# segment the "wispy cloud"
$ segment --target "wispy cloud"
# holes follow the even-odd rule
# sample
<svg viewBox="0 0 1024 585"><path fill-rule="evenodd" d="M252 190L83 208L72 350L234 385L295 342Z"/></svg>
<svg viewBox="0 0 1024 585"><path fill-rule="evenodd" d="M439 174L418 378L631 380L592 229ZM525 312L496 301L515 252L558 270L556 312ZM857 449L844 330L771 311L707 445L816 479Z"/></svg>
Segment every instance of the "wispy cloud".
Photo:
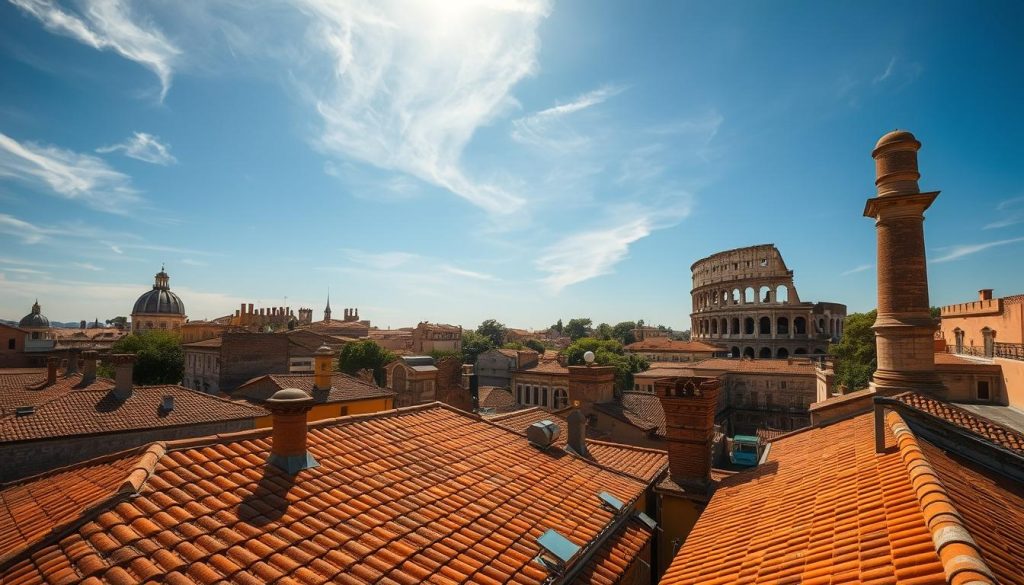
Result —
<svg viewBox="0 0 1024 585"><path fill-rule="evenodd" d="M129 212L128 206L141 200L138 193L131 185L130 177L113 169L100 158L56 147L18 141L0 132L0 178L7 177L32 186L45 193L72 200L78 200L96 209L108 212L124 214Z"/></svg>
<svg viewBox="0 0 1024 585"><path fill-rule="evenodd" d="M312 49L330 55L330 64L318 74L298 83L303 91L315 104L324 127L317 143L327 153L390 170L400 171L452 192L493 215L511 214L524 206L524 198L497 182L472 178L462 166L462 153L475 132L511 105L510 88L534 70L538 48L537 27L550 10L545 0L498 3L447 2L418 4L399 2L336 2L325 0L304 0L300 5L314 18L309 37L315 45Z"/></svg>
<svg viewBox="0 0 1024 585"><path fill-rule="evenodd" d="M938 248L940 250L949 250L945 254L930 261L933 263L939 263L951 261L983 251L991 248L1020 242L1024 242L1024 237L1007 239L977 244L972 244L960 245Z"/></svg>
<svg viewBox="0 0 1024 585"><path fill-rule="evenodd" d="M85 270L94 271L101 271L104 269L92 263L84 262L76 262L72 265Z"/></svg>
<svg viewBox="0 0 1024 585"><path fill-rule="evenodd" d="M853 268L840 273L840 276L844 276L866 271L873 268L873 264L863 264Z"/></svg>
<svg viewBox="0 0 1024 585"><path fill-rule="evenodd" d="M872 81L873 84L877 84L882 82L889 78L892 75L894 67L896 63L896 58L892 57L888 63L884 71L879 75L875 77Z"/></svg>
<svg viewBox="0 0 1024 585"><path fill-rule="evenodd" d="M398 251L386 252L371 252L363 250L346 248L341 250L345 257L352 262L363 265L388 270L398 268L422 257L416 254Z"/></svg>
<svg viewBox="0 0 1024 585"><path fill-rule="evenodd" d="M484 281L493 281L498 280L495 276L480 272L465 269L450 265L441 265L440 269L446 273Z"/></svg>
<svg viewBox="0 0 1024 585"><path fill-rule="evenodd" d="M583 94L570 102L554 106L512 121L511 137L518 142L558 150L565 150L581 147L585 140L582 136L571 131L563 121L565 117L600 104L624 91L625 87L608 85Z"/></svg>
<svg viewBox="0 0 1024 585"><path fill-rule="evenodd" d="M35 244L43 241L47 238L49 231L36 225L7 214L0 214L0 233L5 234L19 238L26 244Z"/></svg>
<svg viewBox="0 0 1024 585"><path fill-rule="evenodd" d="M1024 197L1015 197L1001 201L996 207L996 210L1002 217L983 226L985 230L1002 228L1022 223L1024 223Z"/></svg>
<svg viewBox="0 0 1024 585"><path fill-rule="evenodd" d="M146 133L136 132L132 136L120 143L96 149L100 153L109 153L121 150L125 156L146 162L165 166L177 163L177 159L170 153L168 145L161 143L157 137Z"/></svg>
<svg viewBox="0 0 1024 585"><path fill-rule="evenodd" d="M67 11L51 0L10 0L13 4L40 21L48 31L69 37L98 50L111 50L152 70L158 76L161 86L160 101L165 97L171 83L173 66L181 51L166 38L160 30L147 23L136 22L128 6L122 0L82 0L82 15Z"/></svg>

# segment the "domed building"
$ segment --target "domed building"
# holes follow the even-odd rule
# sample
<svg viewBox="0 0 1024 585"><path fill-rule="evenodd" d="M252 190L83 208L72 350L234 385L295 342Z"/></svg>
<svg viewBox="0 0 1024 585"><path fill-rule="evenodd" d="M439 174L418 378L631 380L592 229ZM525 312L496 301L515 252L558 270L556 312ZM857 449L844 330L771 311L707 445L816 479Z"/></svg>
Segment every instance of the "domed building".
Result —
<svg viewBox="0 0 1024 585"><path fill-rule="evenodd" d="M135 303L131 314L132 330L138 332L153 329L178 330L186 320L184 303L175 293L171 292L169 285L169 276L162 267L160 272L155 275L155 282L151 290L141 295Z"/></svg>
<svg viewBox="0 0 1024 585"><path fill-rule="evenodd" d="M41 313L41 307L37 299L32 306L31 312L23 317L19 322L18 327L28 333L25 342L25 347L26 351L38 351L47 350L53 347L54 341L54 336L48 318Z"/></svg>

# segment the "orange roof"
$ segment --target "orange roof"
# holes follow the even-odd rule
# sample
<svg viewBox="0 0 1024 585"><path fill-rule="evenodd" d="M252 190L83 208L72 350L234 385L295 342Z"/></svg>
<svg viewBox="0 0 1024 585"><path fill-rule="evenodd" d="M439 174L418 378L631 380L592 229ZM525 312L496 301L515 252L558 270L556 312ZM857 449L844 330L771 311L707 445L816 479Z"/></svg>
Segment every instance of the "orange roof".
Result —
<svg viewBox="0 0 1024 585"><path fill-rule="evenodd" d="M538 583L549 575L534 559L540 550L535 540L547 529L555 529L577 545L594 547L595 555L580 569L579 581L611 585L622 579L652 535L644 525L629 519L606 539L597 538L615 518L596 496L606 490L628 504L636 503L645 484L564 453L534 449L522 436L438 403L379 413L311 423L307 444L320 465L291 476L264 464L270 447L270 429L151 446L122 462L94 463L63 472L62 488L77 498L75 506L40 498L56 474L0 491L5 514L16 521L0 523L0 540L5 546L0 582L21 585L62 581L130 583L328 583ZM85 476L93 468L102 479L90 482ZM50 512L60 504L66 514L59 519Z"/></svg>
<svg viewBox="0 0 1024 585"><path fill-rule="evenodd" d="M644 431L652 431L659 436L665 436L666 432L665 414L660 401L655 394L643 392L623 392L621 398L614 402L600 403L595 405L599 410L626 422Z"/></svg>
<svg viewBox="0 0 1024 585"><path fill-rule="evenodd" d="M314 392L315 375L311 374L271 374L258 377L244 383L232 393L233 397L245 398L258 403L264 402L279 390L286 388L300 388L322 403L331 403L378 398L394 397L396 393L392 390L378 386L351 375L335 371L331 377L331 387L328 393Z"/></svg>
<svg viewBox="0 0 1024 585"><path fill-rule="evenodd" d="M837 583L946 584L983 583L1022 583L1020 569L1024 564L1024 493L1021 484L969 462L916 435L897 412L889 411L883 424L886 450L875 453L874 416L871 412L831 424L791 433L772 442L765 464L722 480L706 509L661 580L662 585L748 583Z"/></svg>
<svg viewBox="0 0 1024 585"><path fill-rule="evenodd" d="M183 344L183 347L188 348L220 348L222 345L222 337L215 337L205 340Z"/></svg>
<svg viewBox="0 0 1024 585"><path fill-rule="evenodd" d="M708 369L721 370L739 373L780 373L814 375L814 364L810 359L802 358L778 359L744 359L714 358L695 363L690 366L695 370Z"/></svg>
<svg viewBox="0 0 1024 585"><path fill-rule="evenodd" d="M517 369L516 372L521 373L551 374L568 376L568 368L558 363L557 359L552 359L540 358L536 364L531 364L529 367Z"/></svg>
<svg viewBox="0 0 1024 585"><path fill-rule="evenodd" d="M967 366L977 368L997 371L1001 370L1000 365L989 362L988 363L967 358L956 354L940 352L934 353L934 364L942 366Z"/></svg>
<svg viewBox="0 0 1024 585"><path fill-rule="evenodd" d="M945 421L995 444L1024 456L1024 434L946 402L931 398L912 391L893 397L907 406Z"/></svg>
<svg viewBox="0 0 1024 585"><path fill-rule="evenodd" d="M728 349L698 341L686 341L676 340L666 337L654 337L635 342L631 344L626 345L624 349L631 351L663 351L697 353L705 353L724 352Z"/></svg>
<svg viewBox="0 0 1024 585"><path fill-rule="evenodd" d="M53 385L45 386L46 374L45 370L40 374L0 374L0 418L12 414L19 406L38 406L63 395L73 390L108 390L114 386L114 382L108 378L98 377L83 386L81 373L65 376L61 375Z"/></svg>
<svg viewBox="0 0 1024 585"><path fill-rule="evenodd" d="M0 442L27 441L61 437L142 430L232 420L251 419L267 415L265 410L259 407L219 398L177 385L135 386L130 397L125 400L116 399L110 389L114 386L109 380L99 379L87 388L64 392L38 406L32 414L21 416L10 415L0 420ZM164 396L174 396L174 408L169 412L159 409Z"/></svg>
<svg viewBox="0 0 1024 585"><path fill-rule="evenodd" d="M479 408L493 408L500 413L512 411L521 409L521 406L516 403L510 391L504 388L489 386L481 386L479 389Z"/></svg>
<svg viewBox="0 0 1024 585"><path fill-rule="evenodd" d="M649 483L662 474L668 466L668 456L666 451L616 443L586 439L588 451L593 460L599 464ZM549 420L559 426L559 436L555 443L559 447L566 445L568 434L568 422L560 414L568 414L571 410L565 409L556 413L545 411L538 407L534 407L511 413L489 417L489 421L524 435L529 426L540 421Z"/></svg>

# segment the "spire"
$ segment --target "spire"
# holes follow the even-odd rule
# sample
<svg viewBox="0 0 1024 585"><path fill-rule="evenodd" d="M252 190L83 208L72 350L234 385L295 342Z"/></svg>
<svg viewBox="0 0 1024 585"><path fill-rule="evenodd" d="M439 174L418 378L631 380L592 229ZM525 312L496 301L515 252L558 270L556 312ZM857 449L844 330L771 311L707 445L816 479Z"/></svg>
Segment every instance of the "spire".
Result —
<svg viewBox="0 0 1024 585"><path fill-rule="evenodd" d="M329 296L330 298L329 286L328 288L327 299L327 303L324 312L324 321L328 323L331 319L331 312Z"/></svg>

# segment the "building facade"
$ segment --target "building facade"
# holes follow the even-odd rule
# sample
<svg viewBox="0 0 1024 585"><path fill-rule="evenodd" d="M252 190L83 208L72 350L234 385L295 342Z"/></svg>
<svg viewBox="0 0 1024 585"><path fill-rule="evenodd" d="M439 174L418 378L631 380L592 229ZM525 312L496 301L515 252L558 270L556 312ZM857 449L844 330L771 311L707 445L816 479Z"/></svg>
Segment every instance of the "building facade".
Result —
<svg viewBox="0 0 1024 585"><path fill-rule="evenodd" d="M429 354L435 352L461 352L462 326L424 322L420 322L412 332L412 351L419 354Z"/></svg>
<svg viewBox="0 0 1024 585"><path fill-rule="evenodd" d="M668 336L662 337L646 337L642 340L625 346L624 350L628 354L640 356L652 363L663 362L690 362L699 361L715 357L725 357L729 352L724 348L697 341L686 341L672 340Z"/></svg>
<svg viewBox="0 0 1024 585"><path fill-rule="evenodd" d="M828 302L802 302L795 287L792 270L788 269L778 249L772 243L721 252L699 260L691 266L693 285L691 323L692 339L726 347L732 357L775 358L826 353L828 344L839 340L846 314L846 305Z"/></svg>

